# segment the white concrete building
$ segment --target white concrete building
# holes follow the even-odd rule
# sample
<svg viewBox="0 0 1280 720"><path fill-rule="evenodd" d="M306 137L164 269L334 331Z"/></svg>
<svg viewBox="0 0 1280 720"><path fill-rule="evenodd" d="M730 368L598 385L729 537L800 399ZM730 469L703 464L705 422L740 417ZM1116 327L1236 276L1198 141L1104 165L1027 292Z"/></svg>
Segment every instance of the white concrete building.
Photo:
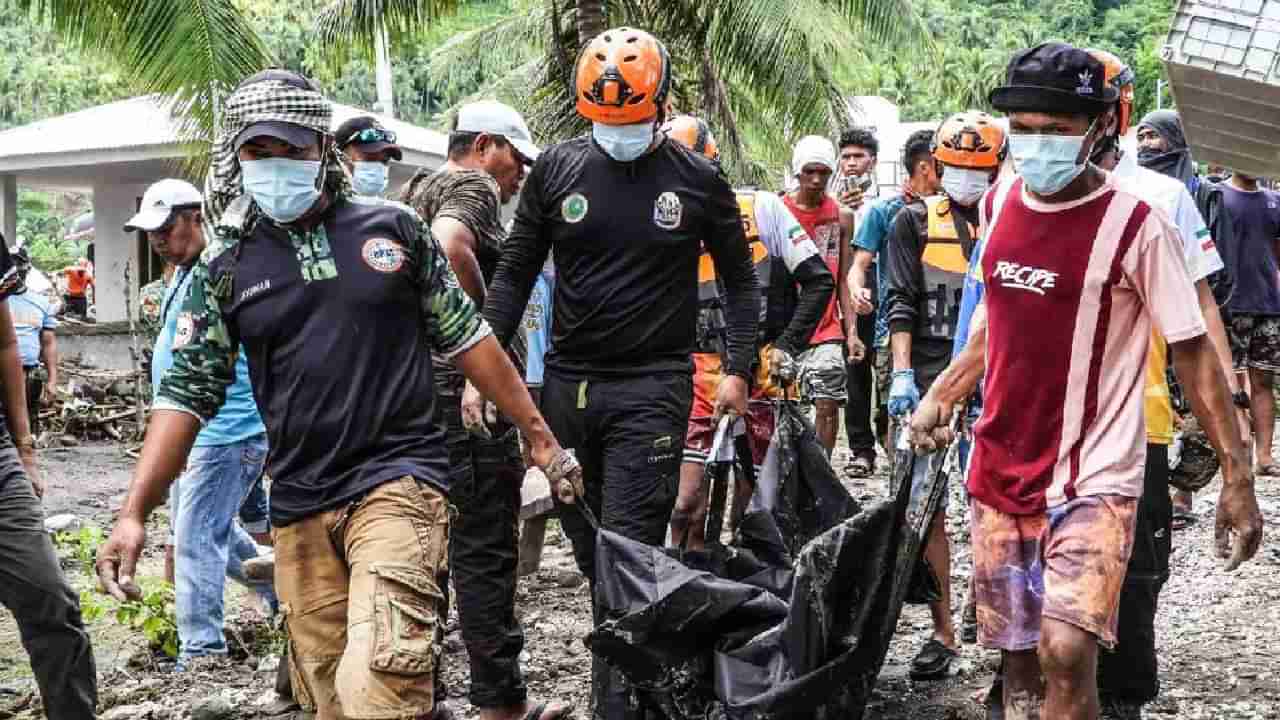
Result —
<svg viewBox="0 0 1280 720"><path fill-rule="evenodd" d="M97 320L103 324L126 320L123 278L126 261L132 260L130 302L135 302L138 286L160 272L141 233L125 233L121 227L134 213L148 184L165 177L181 176L181 161L189 155L189 148L179 140L178 125L164 105L154 96L142 96L40 121L0 133L0 229L10 244L16 240L17 187L92 193L93 205ZM377 116L386 128L396 133L404 161L392 163L390 188L398 189L418 167L438 167L446 160L447 135L383 116ZM351 117L373 113L334 103L333 129Z"/></svg>

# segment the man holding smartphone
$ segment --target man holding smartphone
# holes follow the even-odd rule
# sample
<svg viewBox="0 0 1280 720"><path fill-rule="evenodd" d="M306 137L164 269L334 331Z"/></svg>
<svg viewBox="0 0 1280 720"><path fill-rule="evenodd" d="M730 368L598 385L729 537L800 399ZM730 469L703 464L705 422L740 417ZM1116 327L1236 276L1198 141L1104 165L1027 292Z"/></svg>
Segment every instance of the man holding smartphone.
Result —
<svg viewBox="0 0 1280 720"><path fill-rule="evenodd" d="M849 478L868 478L875 469L875 446L877 434L872 419L874 407L872 398L874 353L867 352L860 361L846 354L847 371L846 378L848 398L845 411L844 423L851 461L844 467ZM879 143L873 132L865 128L851 128L841 135L839 145L839 176L837 184L839 202L854 212L855 229L860 225L869 208L865 201L875 194L875 167L877 162ZM873 347L876 323L874 314L854 315L846 319L846 332L856 335L866 349ZM875 271L873 267L871 274L870 296L876 298Z"/></svg>

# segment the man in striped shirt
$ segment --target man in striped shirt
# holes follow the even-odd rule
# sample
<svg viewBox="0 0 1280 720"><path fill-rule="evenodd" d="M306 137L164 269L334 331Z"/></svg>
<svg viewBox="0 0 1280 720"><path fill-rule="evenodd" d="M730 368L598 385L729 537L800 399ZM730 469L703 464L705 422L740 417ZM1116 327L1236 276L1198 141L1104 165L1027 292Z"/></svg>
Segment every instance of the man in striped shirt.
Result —
<svg viewBox="0 0 1280 720"><path fill-rule="evenodd" d="M1019 176L996 187L982 202L981 230L986 239L980 267L987 290L974 322L985 329L986 343L972 343L936 381L912 418L913 440L927 449L950 437L945 430L953 405L965 397L984 374L984 414L975 429L968 488L973 499L974 570L980 641L1003 652L1005 717L1097 719L1097 645L1114 645L1119 594L1132 544L1145 458L1143 424L1144 364L1153 325L1174 349L1175 367L1220 457L1225 478L1218 509L1219 550L1225 552L1229 529L1237 534L1230 569L1254 555L1261 539L1261 526L1248 459L1235 428L1229 390L1204 325L1177 236L1167 217L1088 162L1093 144L1107 132L1117 91L1106 83L1103 65L1083 50L1051 42L1015 54L1004 85L991 93L992 105L1010 114L1010 148Z"/></svg>

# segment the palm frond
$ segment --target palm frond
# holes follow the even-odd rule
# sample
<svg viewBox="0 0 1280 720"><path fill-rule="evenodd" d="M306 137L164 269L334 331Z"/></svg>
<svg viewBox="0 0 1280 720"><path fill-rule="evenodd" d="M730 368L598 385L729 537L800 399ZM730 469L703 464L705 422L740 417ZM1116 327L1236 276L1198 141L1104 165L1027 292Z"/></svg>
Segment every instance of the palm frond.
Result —
<svg viewBox="0 0 1280 720"><path fill-rule="evenodd" d="M410 38L435 19L458 12L462 0L334 0L316 18L314 26L320 43L329 50L335 62L345 62L353 51L372 57L377 38L384 30L388 40L393 45Z"/></svg>
<svg viewBox="0 0 1280 720"><path fill-rule="evenodd" d="M231 0L14 0L18 8L48 19L59 34L77 46L98 53L127 71L135 91L159 95L168 103L179 124L180 136L191 143L196 153L186 169L197 175L203 172L204 149L215 132L218 99L245 77L271 64L268 50Z"/></svg>

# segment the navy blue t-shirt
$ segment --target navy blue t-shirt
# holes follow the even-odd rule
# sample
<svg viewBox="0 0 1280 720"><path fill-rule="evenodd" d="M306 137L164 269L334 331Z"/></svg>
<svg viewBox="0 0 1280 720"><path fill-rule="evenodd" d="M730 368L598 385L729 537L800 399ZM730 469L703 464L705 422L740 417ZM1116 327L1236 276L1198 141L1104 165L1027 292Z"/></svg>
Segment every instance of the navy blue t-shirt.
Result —
<svg viewBox="0 0 1280 720"><path fill-rule="evenodd" d="M1224 204L1235 230L1233 247L1222 248L1221 253L1235 282L1235 289L1228 306L1233 313L1280 316L1280 268L1277 261L1277 244L1280 240L1280 194L1265 190L1247 192L1222 184Z"/></svg>

